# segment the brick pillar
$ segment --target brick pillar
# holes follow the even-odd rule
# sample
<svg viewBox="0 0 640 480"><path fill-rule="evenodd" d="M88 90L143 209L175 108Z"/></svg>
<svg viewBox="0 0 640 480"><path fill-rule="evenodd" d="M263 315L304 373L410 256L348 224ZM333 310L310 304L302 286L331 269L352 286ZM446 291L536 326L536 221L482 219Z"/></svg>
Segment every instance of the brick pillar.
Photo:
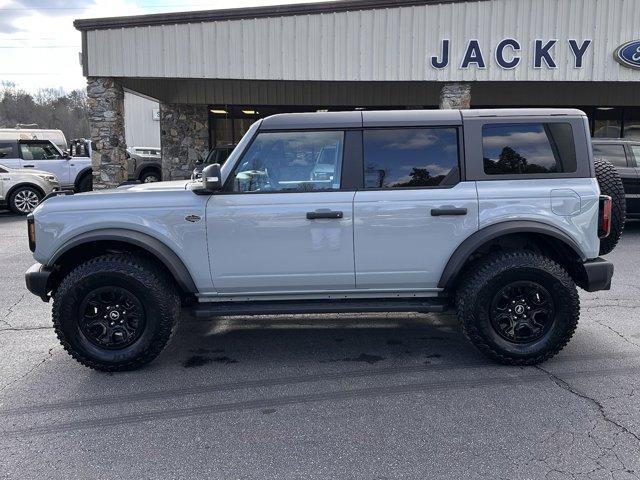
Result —
<svg viewBox="0 0 640 480"><path fill-rule="evenodd" d="M94 189L114 188L126 179L126 147L124 117L124 92L122 87L115 79L106 77L89 77L87 81L88 104L91 136L95 146L92 156L93 184Z"/></svg>
<svg viewBox="0 0 640 480"><path fill-rule="evenodd" d="M440 109L469 109L471 102L471 85L466 83L451 83L443 85L440 96Z"/></svg>
<svg viewBox="0 0 640 480"><path fill-rule="evenodd" d="M208 112L207 107L200 105L170 104L160 103L160 135L162 155L162 180L173 180L190 178L195 162L200 158L206 157L209 147Z"/></svg>

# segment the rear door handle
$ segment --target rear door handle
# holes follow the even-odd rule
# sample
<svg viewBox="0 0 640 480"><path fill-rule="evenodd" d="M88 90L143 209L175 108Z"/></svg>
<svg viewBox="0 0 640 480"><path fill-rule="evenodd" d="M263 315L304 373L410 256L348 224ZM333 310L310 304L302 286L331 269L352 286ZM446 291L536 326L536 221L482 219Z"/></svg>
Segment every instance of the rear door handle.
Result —
<svg viewBox="0 0 640 480"><path fill-rule="evenodd" d="M467 208L444 207L431 209L431 216L444 216L467 215Z"/></svg>
<svg viewBox="0 0 640 480"><path fill-rule="evenodd" d="M23 168L33 168L36 166L32 165L23 165Z"/></svg>
<svg viewBox="0 0 640 480"><path fill-rule="evenodd" d="M319 219L339 219L343 218L343 211L320 210L315 211L306 213L306 217L308 220Z"/></svg>

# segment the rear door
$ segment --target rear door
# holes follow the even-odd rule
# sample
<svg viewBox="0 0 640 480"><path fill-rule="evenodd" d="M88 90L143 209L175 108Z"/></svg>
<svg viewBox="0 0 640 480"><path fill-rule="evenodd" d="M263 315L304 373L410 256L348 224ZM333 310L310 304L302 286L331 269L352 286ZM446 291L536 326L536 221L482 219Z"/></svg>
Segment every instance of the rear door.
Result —
<svg viewBox="0 0 640 480"><path fill-rule="evenodd" d="M63 157L60 152L51 142L45 141L21 141L19 144L20 150L21 164L22 168L41 170L50 172L57 177L61 184L66 185L72 183L70 176L70 169L69 160Z"/></svg>
<svg viewBox="0 0 640 480"><path fill-rule="evenodd" d="M622 180L625 191L628 212L640 212L640 186L638 182L638 176L631 150L627 151L623 143L601 143L595 142L593 146L594 159L600 158L606 160L614 165Z"/></svg>
<svg viewBox="0 0 640 480"><path fill-rule="evenodd" d="M10 168L21 168L21 164L17 148L17 142L0 142L0 164Z"/></svg>
<svg viewBox="0 0 640 480"><path fill-rule="evenodd" d="M356 283L358 289L422 291L436 289L442 272L449 258L462 241L478 229L478 202L475 182L460 182L461 132L459 125L402 126L385 128L367 128L366 118L363 132L364 188L356 193L354 204L354 232Z"/></svg>

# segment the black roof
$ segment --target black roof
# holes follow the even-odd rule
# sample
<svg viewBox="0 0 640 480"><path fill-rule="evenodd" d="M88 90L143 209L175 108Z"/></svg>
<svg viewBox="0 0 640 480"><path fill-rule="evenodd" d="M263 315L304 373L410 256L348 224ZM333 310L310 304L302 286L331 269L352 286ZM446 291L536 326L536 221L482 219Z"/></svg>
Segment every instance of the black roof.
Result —
<svg viewBox="0 0 640 480"><path fill-rule="evenodd" d="M159 25L168 24L192 23L229 20L316 14L343 12L348 11L369 10L426 5L433 4L474 2L487 0L342 0L336 1L240 8L155 14L145 15L88 19L79 19L74 21L75 28L82 31L87 30Z"/></svg>

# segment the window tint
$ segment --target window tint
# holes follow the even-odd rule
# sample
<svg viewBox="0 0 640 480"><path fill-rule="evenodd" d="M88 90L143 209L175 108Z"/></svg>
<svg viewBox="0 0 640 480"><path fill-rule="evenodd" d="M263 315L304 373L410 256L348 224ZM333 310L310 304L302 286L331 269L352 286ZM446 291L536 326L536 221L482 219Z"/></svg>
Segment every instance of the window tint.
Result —
<svg viewBox="0 0 640 480"><path fill-rule="evenodd" d="M458 147L457 130L453 128L407 128L403 129L364 130L364 171L365 188L433 187L440 185L448 174L457 174L458 156Z"/></svg>
<svg viewBox="0 0 640 480"><path fill-rule="evenodd" d="M640 146L634 145L630 145L630 147L634 157L635 157L636 165L640 165Z"/></svg>
<svg viewBox="0 0 640 480"><path fill-rule="evenodd" d="M13 145L11 144L4 143L0 143L0 158L13 157Z"/></svg>
<svg viewBox="0 0 640 480"><path fill-rule="evenodd" d="M232 190L237 192L274 191L289 192L339 189L343 154L344 131L308 131L306 132L267 132L259 133L241 160L234 173ZM328 157L325 153L326 149L332 152Z"/></svg>
<svg viewBox="0 0 640 480"><path fill-rule="evenodd" d="M60 154L54 146L48 143L20 143L22 158L26 160L46 160L61 159Z"/></svg>
<svg viewBox="0 0 640 480"><path fill-rule="evenodd" d="M616 166L626 167L627 163L624 148L622 144L593 144L593 152L594 158L599 158L608 161Z"/></svg>
<svg viewBox="0 0 640 480"><path fill-rule="evenodd" d="M483 126L483 143L484 173L490 175L539 174L567 173L576 171L576 157L571 125L567 123L540 123L536 124L487 124Z"/></svg>

